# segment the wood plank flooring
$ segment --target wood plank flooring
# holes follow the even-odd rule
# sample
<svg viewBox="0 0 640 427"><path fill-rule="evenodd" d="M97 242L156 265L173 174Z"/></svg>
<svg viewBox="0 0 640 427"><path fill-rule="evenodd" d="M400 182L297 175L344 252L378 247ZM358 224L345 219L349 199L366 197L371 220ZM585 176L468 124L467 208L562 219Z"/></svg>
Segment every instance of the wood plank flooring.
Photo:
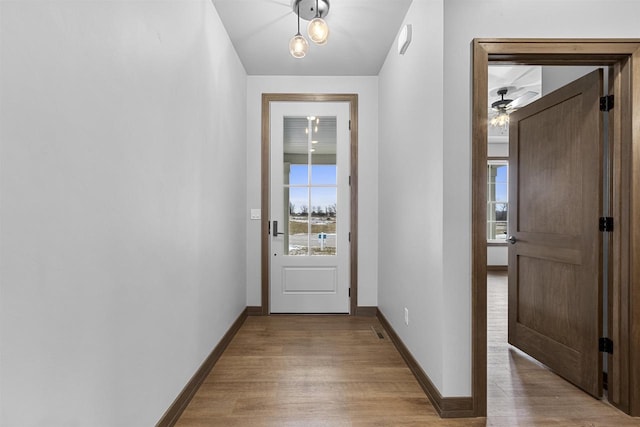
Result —
<svg viewBox="0 0 640 427"><path fill-rule="evenodd" d="M489 387L488 391L489 417L474 419L440 419L376 318L337 316L287 316L249 317L218 362L176 425L185 427L208 426L507 426L639 426L640 422L583 393L526 356L506 344L506 277L499 273L490 275L489 292ZM384 339L379 339L378 332L382 332Z"/></svg>
<svg viewBox="0 0 640 427"><path fill-rule="evenodd" d="M249 317L186 410L177 425L182 426L330 426L423 425L438 421L438 416L411 373L375 318L339 316L280 316ZM377 332L383 332L384 339L380 339Z"/></svg>

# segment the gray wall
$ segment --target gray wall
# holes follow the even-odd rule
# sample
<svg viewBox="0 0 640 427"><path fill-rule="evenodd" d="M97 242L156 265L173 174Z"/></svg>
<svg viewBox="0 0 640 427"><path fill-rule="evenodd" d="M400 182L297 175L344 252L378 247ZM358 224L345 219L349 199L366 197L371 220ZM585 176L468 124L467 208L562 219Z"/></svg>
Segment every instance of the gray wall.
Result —
<svg viewBox="0 0 640 427"><path fill-rule="evenodd" d="M57 1L41 2L0 2L0 281L0 426L153 426L246 305L245 270L245 153L246 75L210 1L79 2Z"/></svg>

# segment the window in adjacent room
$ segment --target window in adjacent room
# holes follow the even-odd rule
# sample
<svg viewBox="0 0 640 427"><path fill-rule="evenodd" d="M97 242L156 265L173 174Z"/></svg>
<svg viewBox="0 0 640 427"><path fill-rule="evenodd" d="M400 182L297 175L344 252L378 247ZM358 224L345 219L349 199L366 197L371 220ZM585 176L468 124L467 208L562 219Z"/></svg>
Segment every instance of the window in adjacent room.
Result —
<svg viewBox="0 0 640 427"><path fill-rule="evenodd" d="M487 216L487 239L489 243L504 243L507 236L508 216L508 160L504 159L491 159L488 161Z"/></svg>

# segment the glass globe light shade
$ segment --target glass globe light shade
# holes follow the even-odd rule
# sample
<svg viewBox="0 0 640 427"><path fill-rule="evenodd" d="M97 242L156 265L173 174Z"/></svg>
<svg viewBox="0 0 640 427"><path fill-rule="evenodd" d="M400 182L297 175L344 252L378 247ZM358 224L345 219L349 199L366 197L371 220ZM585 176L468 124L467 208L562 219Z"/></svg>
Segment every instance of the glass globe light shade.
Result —
<svg viewBox="0 0 640 427"><path fill-rule="evenodd" d="M318 45L322 45L326 44L328 39L329 33L329 28L326 22L321 18L315 18L309 22L308 27L308 34L310 38L314 43Z"/></svg>
<svg viewBox="0 0 640 427"><path fill-rule="evenodd" d="M489 122L491 126L499 128L502 128L503 131L507 131L509 126L510 117L509 116L506 112L500 112L497 116L493 117Z"/></svg>
<svg viewBox="0 0 640 427"><path fill-rule="evenodd" d="M298 34L292 38L289 44L289 47L291 55L296 58L303 58L308 51L309 47L308 43L302 35Z"/></svg>

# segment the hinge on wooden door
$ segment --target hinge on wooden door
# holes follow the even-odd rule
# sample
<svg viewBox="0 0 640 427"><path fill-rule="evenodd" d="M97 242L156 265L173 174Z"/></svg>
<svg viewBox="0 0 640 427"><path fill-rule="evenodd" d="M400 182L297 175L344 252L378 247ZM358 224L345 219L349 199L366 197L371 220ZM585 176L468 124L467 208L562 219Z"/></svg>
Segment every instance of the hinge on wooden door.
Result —
<svg viewBox="0 0 640 427"><path fill-rule="evenodd" d="M351 290L352 289L348 288L348 295L350 298L351 294Z"/></svg>
<svg viewBox="0 0 640 427"><path fill-rule="evenodd" d="M349 126L348 130L351 130L351 121L350 119L348 124Z"/></svg>
<svg viewBox="0 0 640 427"><path fill-rule="evenodd" d="M607 112L611 110L614 106L614 95L607 95L600 98L600 111Z"/></svg>
<svg viewBox="0 0 640 427"><path fill-rule="evenodd" d="M351 185L351 176L349 176L349 178L348 183L350 187Z"/></svg>
<svg viewBox="0 0 640 427"><path fill-rule="evenodd" d="M599 222L599 230L602 232L612 232L613 230L614 222L612 217L600 217Z"/></svg>
<svg viewBox="0 0 640 427"><path fill-rule="evenodd" d="M610 338L604 337L600 337L598 343L599 352L605 352L603 353L613 354L613 342Z"/></svg>
<svg viewBox="0 0 640 427"><path fill-rule="evenodd" d="M349 232L348 235L348 240L350 243L351 239L351 232Z"/></svg>

